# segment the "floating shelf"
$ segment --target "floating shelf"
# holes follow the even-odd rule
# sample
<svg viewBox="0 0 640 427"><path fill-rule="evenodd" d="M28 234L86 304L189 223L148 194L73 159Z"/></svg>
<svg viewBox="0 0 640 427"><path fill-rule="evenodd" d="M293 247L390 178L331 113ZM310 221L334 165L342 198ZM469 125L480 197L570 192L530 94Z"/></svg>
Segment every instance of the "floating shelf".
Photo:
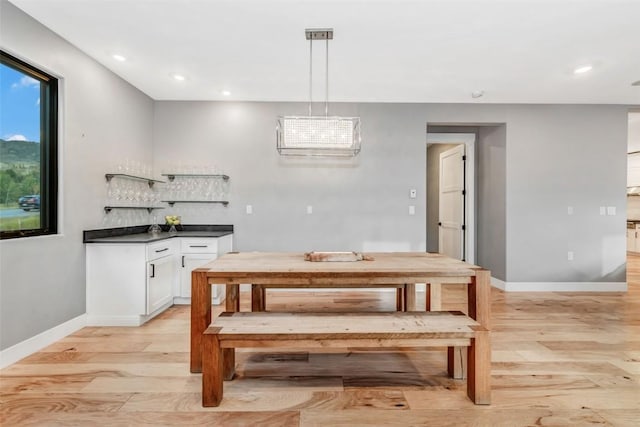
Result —
<svg viewBox="0 0 640 427"><path fill-rule="evenodd" d="M200 200L163 200L162 202L168 203L171 207L172 206L176 203L190 203L209 204L222 204L226 207L229 203L228 201L222 201Z"/></svg>
<svg viewBox="0 0 640 427"><path fill-rule="evenodd" d="M164 183L164 181L156 180L149 178L132 175L127 174L115 173L106 173L105 176L107 182L110 182L112 178L117 177L129 179L142 181L146 181L151 189L155 183Z"/></svg>
<svg viewBox="0 0 640 427"><path fill-rule="evenodd" d="M167 177L169 181L173 181L176 177L202 177L217 178L227 180L229 180L229 176L224 174L162 174L162 176L166 176Z"/></svg>
<svg viewBox="0 0 640 427"><path fill-rule="evenodd" d="M120 209L137 210L144 209L148 211L150 213L154 210L161 209L165 209L166 208L162 207L140 206L105 206L104 209L105 213L108 213L115 209Z"/></svg>

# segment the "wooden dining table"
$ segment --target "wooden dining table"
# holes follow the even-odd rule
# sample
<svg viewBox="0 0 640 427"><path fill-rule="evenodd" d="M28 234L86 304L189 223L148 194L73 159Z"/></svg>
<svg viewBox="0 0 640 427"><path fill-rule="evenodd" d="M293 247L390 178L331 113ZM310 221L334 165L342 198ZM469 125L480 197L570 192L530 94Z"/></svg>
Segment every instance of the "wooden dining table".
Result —
<svg viewBox="0 0 640 427"><path fill-rule="evenodd" d="M351 262L315 262L305 261L304 253L266 252L230 252L192 272L190 372L202 372L202 334L212 322L211 289L212 284L226 284L226 295L225 308L227 312L240 312L240 284L250 284L254 286L253 298L261 298L254 290L268 287L289 288L349 288L356 287L377 288L394 287L403 289L405 296L405 309L413 312L416 307L416 283L427 283L426 302L427 310L439 308L439 287L448 284L467 284L468 304L468 315L488 329L490 316L490 273L480 267L439 254L420 252L366 253L366 260Z"/></svg>

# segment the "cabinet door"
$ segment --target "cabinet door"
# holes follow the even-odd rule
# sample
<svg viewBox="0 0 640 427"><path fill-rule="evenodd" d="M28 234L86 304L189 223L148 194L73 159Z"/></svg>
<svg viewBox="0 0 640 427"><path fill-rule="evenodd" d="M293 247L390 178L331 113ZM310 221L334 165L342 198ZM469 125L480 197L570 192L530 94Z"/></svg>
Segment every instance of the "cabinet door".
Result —
<svg viewBox="0 0 640 427"><path fill-rule="evenodd" d="M215 254L208 253L210 254L188 254L182 255L181 272L180 274L181 278L181 283L180 296L186 298L191 298L191 274L193 270L200 267L217 258ZM218 286L212 286L212 297L215 298L219 292Z"/></svg>
<svg viewBox="0 0 640 427"><path fill-rule="evenodd" d="M147 299L146 314L150 314L173 300L173 287L176 272L175 267L175 257L169 256L152 261L147 263Z"/></svg>

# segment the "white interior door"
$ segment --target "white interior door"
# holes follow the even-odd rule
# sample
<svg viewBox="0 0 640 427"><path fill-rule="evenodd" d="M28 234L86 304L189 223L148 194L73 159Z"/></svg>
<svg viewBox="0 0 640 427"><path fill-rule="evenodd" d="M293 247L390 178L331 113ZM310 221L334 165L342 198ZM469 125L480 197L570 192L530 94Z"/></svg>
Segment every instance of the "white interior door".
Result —
<svg viewBox="0 0 640 427"><path fill-rule="evenodd" d="M465 146L461 144L440 154L439 164L440 168L439 181L439 252L456 259L464 259L464 205L464 188L465 184L464 165Z"/></svg>

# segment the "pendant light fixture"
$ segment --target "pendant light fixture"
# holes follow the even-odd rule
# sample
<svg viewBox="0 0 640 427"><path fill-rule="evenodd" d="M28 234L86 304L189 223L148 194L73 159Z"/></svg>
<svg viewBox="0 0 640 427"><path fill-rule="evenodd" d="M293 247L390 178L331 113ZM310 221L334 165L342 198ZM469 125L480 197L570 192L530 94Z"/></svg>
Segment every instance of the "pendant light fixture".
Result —
<svg viewBox="0 0 640 427"><path fill-rule="evenodd" d="M328 60L329 40L333 40L333 29L305 29L305 35L309 43L310 54L309 83L309 97L308 116L278 116L276 129L277 135L277 150L282 155L319 156L354 156L359 153L361 147L360 126L360 117L352 117L328 116L328 94L329 90L328 75ZM325 115L313 116L312 111L312 65L313 41L325 40L326 57L325 82Z"/></svg>

